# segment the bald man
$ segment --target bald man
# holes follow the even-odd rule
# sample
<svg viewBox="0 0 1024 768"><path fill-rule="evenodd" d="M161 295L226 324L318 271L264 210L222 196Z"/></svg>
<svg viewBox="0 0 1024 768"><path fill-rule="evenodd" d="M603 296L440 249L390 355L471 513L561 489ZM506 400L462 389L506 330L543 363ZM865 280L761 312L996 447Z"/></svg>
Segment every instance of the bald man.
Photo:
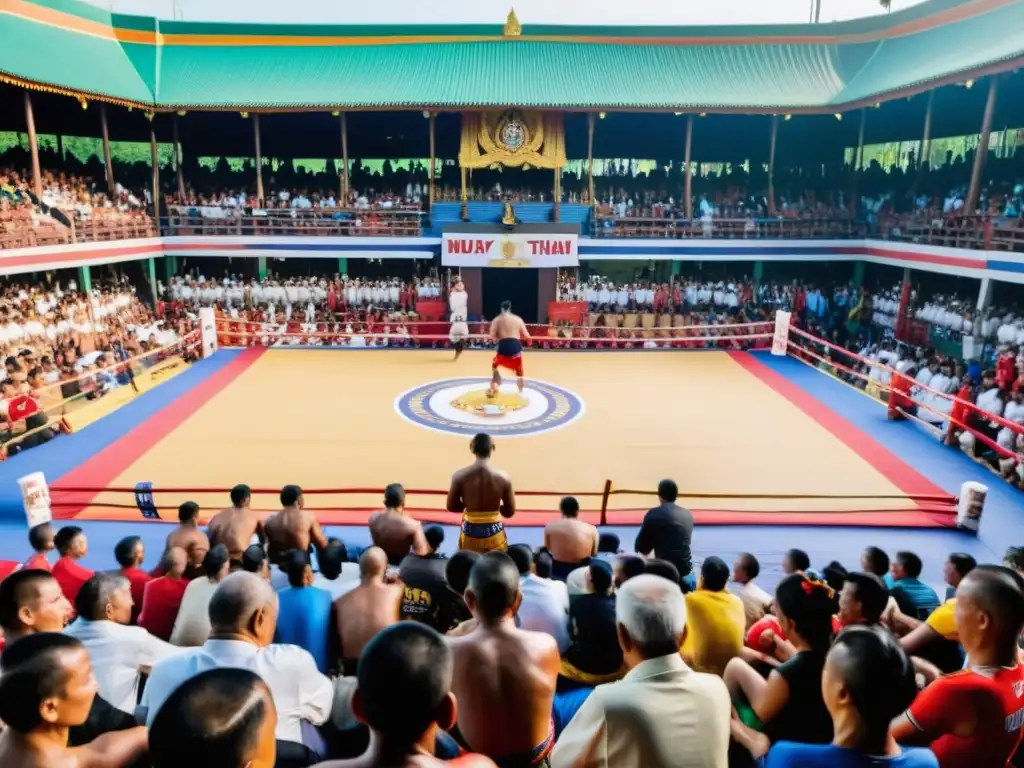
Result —
<svg viewBox="0 0 1024 768"><path fill-rule="evenodd" d="M263 527L267 540L268 556L272 564L280 563L283 554L293 548L307 553L311 544L320 552L327 546L327 539L314 513L304 509L304 497L301 488L296 485L286 485L280 492L281 511L271 515L265 520Z"/></svg>
<svg viewBox="0 0 1024 768"><path fill-rule="evenodd" d="M253 543L254 536L263 545L266 541L262 520L250 509L251 491L247 485L240 484L233 487L230 494L232 506L217 513L208 523L208 532L210 547L223 544L227 547L231 561L239 561L245 549Z"/></svg>
<svg viewBox="0 0 1024 768"><path fill-rule="evenodd" d="M369 526L373 544L385 551L389 565L398 566L410 552L422 557L429 555L431 551L420 522L405 513L405 492L403 486L397 483L386 486L384 499L385 509L372 514L369 519Z"/></svg>
<svg viewBox="0 0 1024 768"><path fill-rule="evenodd" d="M448 511L462 514L462 522L458 548L481 552L497 550L507 550L508 544L502 518L512 518L515 513L515 499L511 481L506 473L491 466L490 459L494 450L494 444L489 435L481 433L473 437L470 447L476 459L472 464L456 472L451 480L446 507Z"/></svg>
<svg viewBox="0 0 1024 768"><path fill-rule="evenodd" d="M336 629L340 642L341 667L346 676L354 676L357 671L359 658L366 644L381 630L399 621L404 590L401 585L385 583L385 577L388 565L386 553L380 547L372 547L363 552L359 560L360 572L360 584L337 600L334 605Z"/></svg>
<svg viewBox="0 0 1024 768"><path fill-rule="evenodd" d="M1018 660L1018 639L1024 629L1024 576L1004 566L980 565L965 576L957 588L955 615L957 632L968 658L964 671L938 678L920 693L906 712L893 721L892 735L900 743L928 746L943 767L1006 766L1021 742L1024 717L1024 670Z"/></svg>
<svg viewBox="0 0 1024 768"><path fill-rule="evenodd" d="M515 617L522 599L518 567L505 553L490 552L473 566L465 596L466 603L476 622L475 629L460 637L449 637L454 663L452 690L459 704L457 725L453 733L464 748L490 757L501 768L544 765L553 745L552 703L561 662L556 641L548 634L517 629Z"/></svg>

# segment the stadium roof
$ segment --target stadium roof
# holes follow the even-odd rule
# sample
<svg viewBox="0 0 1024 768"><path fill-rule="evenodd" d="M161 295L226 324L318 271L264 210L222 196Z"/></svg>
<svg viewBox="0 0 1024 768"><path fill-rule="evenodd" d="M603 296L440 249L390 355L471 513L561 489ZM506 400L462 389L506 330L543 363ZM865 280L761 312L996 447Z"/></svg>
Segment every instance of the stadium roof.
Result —
<svg viewBox="0 0 1024 768"><path fill-rule="evenodd" d="M556 26L509 23L462 25L300 25L186 22L113 14L76 0L0 0L0 78L31 87L158 110L188 108L265 110L528 107L727 112L829 112L840 111L1019 66L1024 57L1024 0L933 0L891 15L823 25L663 27Z"/></svg>

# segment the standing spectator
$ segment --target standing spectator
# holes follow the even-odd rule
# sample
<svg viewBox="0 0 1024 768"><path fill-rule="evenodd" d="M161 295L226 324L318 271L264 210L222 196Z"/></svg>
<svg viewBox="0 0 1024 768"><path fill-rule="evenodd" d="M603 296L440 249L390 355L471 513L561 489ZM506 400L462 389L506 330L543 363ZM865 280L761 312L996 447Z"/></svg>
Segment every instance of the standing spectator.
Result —
<svg viewBox="0 0 1024 768"><path fill-rule="evenodd" d="M657 576L639 575L627 581L619 592L616 605L617 634L628 672L621 681L596 688L563 732L552 755L552 768L569 768L582 765L620 768L646 768L650 766L670 766L727 768L731 706L727 689L719 678L690 670L677 653L686 632L687 615L680 587Z"/></svg>
<svg viewBox="0 0 1024 768"><path fill-rule="evenodd" d="M189 583L183 576L187 563L187 555L184 549L176 547L166 551L161 561L160 568L164 575L152 580L145 586L142 607L138 620L138 624L157 637L166 641L170 639L185 591Z"/></svg>
<svg viewBox="0 0 1024 768"><path fill-rule="evenodd" d="M520 591L522 598L517 613L519 625L522 629L546 633L553 637L558 645L560 653L565 653L571 642L568 627L568 617L569 603L567 593L558 592L553 582L539 578L533 572L533 555L529 546L524 544L511 545L508 554L516 565L520 575Z"/></svg>
<svg viewBox="0 0 1024 768"><path fill-rule="evenodd" d="M314 579L308 553L298 550L290 550L283 555L281 564L288 576L289 587L279 592L279 612L275 642L295 645L308 651L313 657L320 672L326 674L329 668L328 649L332 603L331 593L313 586Z"/></svg>
<svg viewBox="0 0 1024 768"><path fill-rule="evenodd" d="M982 565L972 570L962 581L957 591L956 622L960 640L967 653L967 668L962 672L937 679L921 692L903 715L894 721L893 735L899 743L929 745L943 768L971 768L975 766L1006 766L1018 747L1022 738L1021 693L1024 688L1024 667L1018 661L1018 640L1024 627L1024 577L1004 566Z"/></svg>
<svg viewBox="0 0 1024 768"><path fill-rule="evenodd" d="M210 631L209 604L216 587L229 573L230 562L227 548L223 545L217 545L207 552L203 562L204 574L190 581L186 586L170 637L170 641L173 645L181 647L201 646L207 641Z"/></svg>
<svg viewBox="0 0 1024 768"><path fill-rule="evenodd" d="M36 569L51 572L51 566L47 554L55 548L53 527L48 523L43 523L30 529L28 539L34 553L24 564L24 569Z"/></svg>
<svg viewBox="0 0 1024 768"><path fill-rule="evenodd" d="M933 589L919 579L923 566L921 559L912 552L902 551L897 553L895 560L891 563L889 575L885 579L885 583L902 611L907 614L922 619L926 618L940 603L937 595Z"/></svg>
<svg viewBox="0 0 1024 768"><path fill-rule="evenodd" d="M653 552L655 557L671 562L678 570L681 578L692 590L697 582L692 574L691 542L693 527L692 512L675 504L678 494L678 487L673 480L662 480L658 486L659 506L651 509L646 513L635 541L635 552L646 556Z"/></svg>
<svg viewBox="0 0 1024 768"><path fill-rule="evenodd" d="M732 578L733 582L740 586L739 595L744 607L746 625L748 628L766 614L770 607L772 600L771 596L755 583L760 571L759 561L752 553L741 553L737 558L734 564Z"/></svg>
<svg viewBox="0 0 1024 768"><path fill-rule="evenodd" d="M257 674L244 669L211 669L187 681L172 693L155 718L149 733L149 742L154 768L180 768L187 765L214 766L221 768L274 768L276 757L276 742L274 736L277 717L270 690Z"/></svg>
<svg viewBox="0 0 1024 768"><path fill-rule="evenodd" d="M571 601L569 614L572 643L565 655L562 671L563 676L586 685L596 685L622 677L622 651L618 643L615 618L615 596L612 590L613 585L611 565L605 561L594 559L588 567L587 594L578 596Z"/></svg>
<svg viewBox="0 0 1024 768"><path fill-rule="evenodd" d="M278 717L276 733L279 761L290 755L314 762L316 757L302 744L302 722L320 726L329 718L335 691L330 680L319 673L309 652L295 646L270 644L276 630L277 612L277 597L267 581L247 572L236 572L229 575L217 588L210 603L211 637L201 648L188 649L157 664L153 669L139 704L150 727L164 703L181 684L207 670L217 668L237 668L252 671L265 681L272 694Z"/></svg>
<svg viewBox="0 0 1024 768"><path fill-rule="evenodd" d="M133 603L131 623L136 623L141 609L145 585L151 580L152 576L141 568L145 554L144 545L141 538L137 536L130 536L119 541L114 550L115 558L121 567L119 572L130 582Z"/></svg>
<svg viewBox="0 0 1024 768"><path fill-rule="evenodd" d="M726 591L729 575L729 567L721 558L712 556L705 559L701 567L701 575L696 590L686 595L687 632L681 651L683 658L696 671L722 675L728 662L739 655L742 648L746 623L743 602Z"/></svg>
<svg viewBox="0 0 1024 768"><path fill-rule="evenodd" d="M0 678L0 718L6 726L0 737L0 764L7 766L80 766L84 768L127 768L147 753L147 733L144 727L135 727L122 732L105 734L82 746L69 746L71 729L84 725L91 711L97 688L88 654L77 639L58 633L38 633L24 637L13 643L3 653L4 674Z"/></svg>
<svg viewBox="0 0 1024 768"><path fill-rule="evenodd" d="M914 698L917 693L913 665L889 632L880 627L856 626L845 630L838 636L827 657L823 673L823 698L834 725L835 739L828 745L779 742L767 753L766 768L868 768L882 764L890 768L938 768L939 763L934 754L926 749L901 750L890 732L890 723Z"/></svg>
<svg viewBox="0 0 1024 768"><path fill-rule="evenodd" d="M94 575L92 571L81 566L78 561L88 553L88 543L85 535L81 528L74 526L65 526L58 531L54 537L54 544L61 558L54 565L52 571L54 577L60 585L63 592L69 603L73 606L79 590L85 582Z"/></svg>
<svg viewBox="0 0 1024 768"><path fill-rule="evenodd" d="M143 628L130 625L132 607L131 586L127 579L119 574L100 573L93 576L80 590L76 602L78 619L66 629L66 633L78 639L87 650L99 688L99 694L114 706L130 715L134 713L138 697L141 671L149 668L158 661L177 652L176 648L152 635Z"/></svg>

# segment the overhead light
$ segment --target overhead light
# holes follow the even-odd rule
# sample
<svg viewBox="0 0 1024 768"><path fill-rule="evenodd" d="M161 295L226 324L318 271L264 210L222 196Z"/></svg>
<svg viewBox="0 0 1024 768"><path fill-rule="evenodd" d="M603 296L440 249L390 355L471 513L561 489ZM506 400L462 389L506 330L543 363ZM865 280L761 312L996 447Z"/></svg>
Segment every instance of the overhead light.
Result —
<svg viewBox="0 0 1024 768"><path fill-rule="evenodd" d="M784 120L787 121L791 120L792 116L791 114L787 114L784 116Z"/></svg>
<svg viewBox="0 0 1024 768"><path fill-rule="evenodd" d="M88 104L87 100L83 98L79 98L79 102L83 110L87 110L88 108Z"/></svg>
<svg viewBox="0 0 1024 768"><path fill-rule="evenodd" d="M835 113L835 118L840 121L843 119L841 113Z"/></svg>
<svg viewBox="0 0 1024 768"><path fill-rule="evenodd" d="M340 115L340 111L336 110L335 110L331 112L331 115L334 117L339 117Z"/></svg>
<svg viewBox="0 0 1024 768"><path fill-rule="evenodd" d="M249 114L250 113L242 111L244 112L240 112L240 116L244 119L247 119L249 116Z"/></svg>
<svg viewBox="0 0 1024 768"><path fill-rule="evenodd" d="M701 118L703 118L707 116L707 114L706 112L702 112L697 115Z"/></svg>
<svg viewBox="0 0 1024 768"><path fill-rule="evenodd" d="M177 113L178 116L182 117L186 116L187 112L186 110L178 110Z"/></svg>
<svg viewBox="0 0 1024 768"><path fill-rule="evenodd" d="M674 112L674 115L676 116L680 116L684 113L682 112Z"/></svg>
<svg viewBox="0 0 1024 768"><path fill-rule="evenodd" d="M606 113L604 112L600 112L598 116L599 116L600 119L605 119L606 117Z"/></svg>
<svg viewBox="0 0 1024 768"><path fill-rule="evenodd" d="M974 84L974 80L968 80L964 83L964 87L968 89L972 88Z"/></svg>

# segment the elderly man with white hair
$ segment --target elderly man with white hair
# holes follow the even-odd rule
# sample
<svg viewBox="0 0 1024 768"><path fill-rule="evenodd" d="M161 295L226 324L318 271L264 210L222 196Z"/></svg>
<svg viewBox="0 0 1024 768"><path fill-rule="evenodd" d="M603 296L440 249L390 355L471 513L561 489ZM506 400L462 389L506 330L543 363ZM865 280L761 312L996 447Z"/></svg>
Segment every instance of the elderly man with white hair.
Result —
<svg viewBox="0 0 1024 768"><path fill-rule="evenodd" d="M618 768L727 768L731 704L724 682L717 676L695 672L684 663L679 653L686 629L686 606L680 586L655 575L638 575L626 581L618 591L616 602L617 634L628 672L620 682L597 686L562 733L551 756L552 767L614 766Z"/></svg>

